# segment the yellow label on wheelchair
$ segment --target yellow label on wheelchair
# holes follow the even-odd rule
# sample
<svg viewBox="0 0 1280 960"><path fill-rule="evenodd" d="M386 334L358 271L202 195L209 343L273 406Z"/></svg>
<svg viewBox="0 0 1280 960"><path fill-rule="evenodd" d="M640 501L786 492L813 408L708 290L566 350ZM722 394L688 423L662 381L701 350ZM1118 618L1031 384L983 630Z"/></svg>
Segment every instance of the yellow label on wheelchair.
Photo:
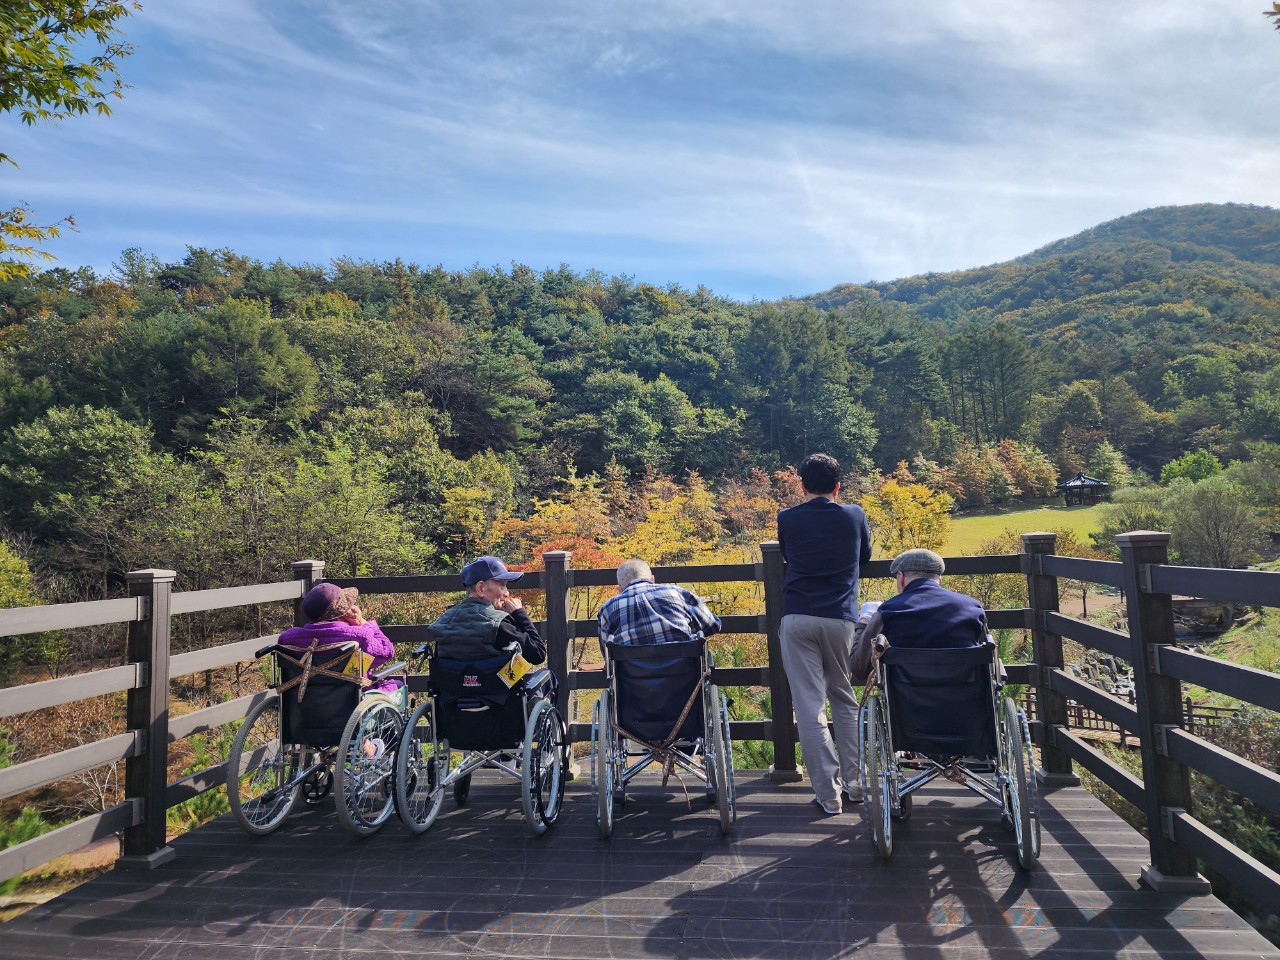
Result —
<svg viewBox="0 0 1280 960"><path fill-rule="evenodd" d="M512 687L526 674L534 667L517 652L508 663L498 670L497 675L507 687Z"/></svg>
<svg viewBox="0 0 1280 960"><path fill-rule="evenodd" d="M364 678L376 659L373 655L358 649L352 652L341 672L345 675L360 678Z"/></svg>

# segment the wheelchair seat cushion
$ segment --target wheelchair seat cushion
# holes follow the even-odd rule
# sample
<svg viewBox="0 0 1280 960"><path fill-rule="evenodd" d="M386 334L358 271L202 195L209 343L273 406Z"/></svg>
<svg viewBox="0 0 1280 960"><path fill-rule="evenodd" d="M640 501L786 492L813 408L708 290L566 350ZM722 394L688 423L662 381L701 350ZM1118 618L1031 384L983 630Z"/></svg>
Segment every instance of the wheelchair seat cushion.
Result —
<svg viewBox="0 0 1280 960"><path fill-rule="evenodd" d="M894 751L916 751L932 758L972 757L989 758L997 754L991 669L994 661L994 645L986 644L980 647L964 648L904 649L890 647L883 656Z"/></svg>
<svg viewBox="0 0 1280 960"><path fill-rule="evenodd" d="M702 687L704 640L639 646L607 644L608 655L614 667L617 702L617 722L626 732L649 742L660 742L666 738L694 692ZM691 741L702 736L704 729L703 700L698 696L676 735L676 740Z"/></svg>

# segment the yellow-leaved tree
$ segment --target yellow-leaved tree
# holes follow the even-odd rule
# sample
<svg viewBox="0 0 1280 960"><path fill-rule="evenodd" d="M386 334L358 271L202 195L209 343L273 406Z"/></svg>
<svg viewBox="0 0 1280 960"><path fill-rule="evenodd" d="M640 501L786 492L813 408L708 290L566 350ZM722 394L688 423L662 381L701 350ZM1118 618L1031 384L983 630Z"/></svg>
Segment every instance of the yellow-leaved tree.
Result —
<svg viewBox="0 0 1280 960"><path fill-rule="evenodd" d="M863 497L861 503L867 515L873 538L882 555L893 555L910 548L940 549L949 539L951 528L950 511L954 502L950 495L921 484L891 478L884 481L876 491Z"/></svg>
<svg viewBox="0 0 1280 960"><path fill-rule="evenodd" d="M644 517L631 531L611 541L610 545L626 556L642 559L653 565L697 562L713 552L724 535L713 494L696 472L691 471L683 487L667 477L657 477L650 482L644 494L646 509Z"/></svg>

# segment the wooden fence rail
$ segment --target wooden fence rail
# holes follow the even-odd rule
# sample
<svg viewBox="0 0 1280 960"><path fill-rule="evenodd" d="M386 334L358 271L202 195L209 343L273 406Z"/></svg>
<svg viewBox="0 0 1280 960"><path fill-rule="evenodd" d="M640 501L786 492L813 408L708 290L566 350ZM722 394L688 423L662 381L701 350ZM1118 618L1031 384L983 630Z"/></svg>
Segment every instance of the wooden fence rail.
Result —
<svg viewBox="0 0 1280 960"><path fill-rule="evenodd" d="M1166 534L1139 532L1120 536L1121 563L1056 556L1054 534L1024 534L1024 554L948 558L948 575L1014 574L1027 578L1028 608L987 611L992 628L1030 631L1032 662L1007 665L1010 681L1028 685L1043 782L1077 782L1072 765L1077 762L1146 813L1152 859L1142 878L1154 888L1201 892L1208 887L1196 871L1197 858L1223 871L1265 903L1280 900L1280 877L1195 819L1188 772L1193 767L1269 810L1280 811L1280 777L1205 741L1226 713L1195 707L1182 696L1182 682L1194 683L1273 710L1280 709L1280 677L1176 648L1171 603L1172 591L1232 602L1280 606L1280 574L1168 567ZM248 661L274 634L174 656L169 653L173 617L209 610L291 600L298 624L301 597L325 575L323 561L292 563L293 581L173 594L173 571L143 570L128 574L129 598L0 611L0 637L96 625L129 624L125 666L0 691L0 718L115 692L128 694L126 734L0 770L0 799L106 764L125 762L125 801L0 853L0 881L96 840L119 833L122 843L121 867L150 868L173 856L164 839L167 808L225 784L223 764L167 783L168 746L175 741L243 719L265 691L174 718L169 717L170 678ZM762 585L764 613L724 617L727 632L765 635L769 662L759 667L716 668L717 683L769 689L772 717L732 723L734 737L772 741L776 778L796 779L794 716L778 644L785 566L776 541L761 544L761 563L654 568L658 581L694 584L744 582ZM572 644L598 635L595 621L570 618L572 589L613 585L614 570L572 569L568 552L550 552L544 556L546 570L526 574L520 587L546 591L546 618L541 624L564 711L573 692L602 687L602 673L573 666ZM1060 613L1058 578L1111 585L1124 590L1129 631L1108 630ZM1116 697L1067 673L1063 657L1064 637L1131 662L1136 687L1129 697ZM334 579L368 594L457 593L456 575ZM1143 755L1141 779L1113 763L1081 737L1106 727L1135 742ZM425 625L386 625L387 634L399 645L425 640ZM868 563L864 578L889 577L889 560ZM573 723L569 735L577 742L589 737L588 724Z"/></svg>

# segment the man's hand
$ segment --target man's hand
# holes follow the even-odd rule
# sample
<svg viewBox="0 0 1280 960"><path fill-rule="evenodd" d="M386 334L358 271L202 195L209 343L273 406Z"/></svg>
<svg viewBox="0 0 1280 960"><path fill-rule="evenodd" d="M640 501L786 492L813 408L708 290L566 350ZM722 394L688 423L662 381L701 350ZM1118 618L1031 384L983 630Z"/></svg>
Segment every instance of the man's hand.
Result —
<svg viewBox="0 0 1280 960"><path fill-rule="evenodd" d="M520 598L511 595L507 595L497 604L497 608L508 614L523 608L523 604Z"/></svg>

